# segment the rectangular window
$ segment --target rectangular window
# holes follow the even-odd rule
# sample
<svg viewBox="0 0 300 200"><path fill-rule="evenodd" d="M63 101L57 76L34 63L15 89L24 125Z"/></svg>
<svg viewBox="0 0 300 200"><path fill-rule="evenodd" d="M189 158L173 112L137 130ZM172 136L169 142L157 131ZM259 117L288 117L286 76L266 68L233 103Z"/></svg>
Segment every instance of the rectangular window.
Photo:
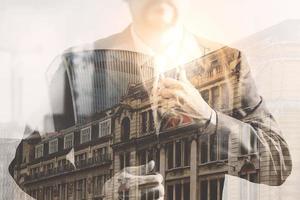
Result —
<svg viewBox="0 0 300 200"><path fill-rule="evenodd" d="M58 139L54 139L54 140L49 141L49 154L50 154L54 153L58 151Z"/></svg>
<svg viewBox="0 0 300 200"><path fill-rule="evenodd" d="M208 200L208 182L207 180L203 180L202 182L201 180L200 189L200 200Z"/></svg>
<svg viewBox="0 0 300 200"><path fill-rule="evenodd" d="M129 167L130 165L130 152L125 152L127 153L123 153L119 154L120 162L120 170L124 169L122 168Z"/></svg>
<svg viewBox="0 0 300 200"><path fill-rule="evenodd" d="M175 160L176 158L175 166L177 167L181 167L182 155L181 145L181 141L177 141L175 144L175 154L176 152Z"/></svg>
<svg viewBox="0 0 300 200"><path fill-rule="evenodd" d="M223 133L219 134L220 142L220 159L223 160L228 159L228 149L229 137L229 133L225 132L221 132Z"/></svg>
<svg viewBox="0 0 300 200"><path fill-rule="evenodd" d="M174 197L173 192L173 185L169 185L167 188L167 199L169 200L173 200L173 195Z"/></svg>
<svg viewBox="0 0 300 200"><path fill-rule="evenodd" d="M167 143L167 155L168 165L168 169L172 169L173 167L173 143L169 143L168 145Z"/></svg>
<svg viewBox="0 0 300 200"><path fill-rule="evenodd" d="M183 198L184 196L183 200L190 200L190 184L191 183L187 182L185 184L184 182L183 189Z"/></svg>
<svg viewBox="0 0 300 200"><path fill-rule="evenodd" d="M225 83L226 84L222 84L221 87L221 94L222 92L221 101L221 108L224 109L229 109L229 100L230 102L229 95L229 89L227 84Z"/></svg>
<svg viewBox="0 0 300 200"><path fill-rule="evenodd" d="M83 129L82 128L81 133L80 141L81 145L83 143L85 143L91 140L91 127L88 127Z"/></svg>
<svg viewBox="0 0 300 200"><path fill-rule="evenodd" d="M251 150L250 148L250 153L256 153L257 151L257 138L256 134L252 131L250 135L250 144Z"/></svg>
<svg viewBox="0 0 300 200"><path fill-rule="evenodd" d="M219 91L219 87L214 87L211 89L212 95L211 104L213 108L217 109L219 108L218 105L219 107L218 101L219 103L219 94L220 96Z"/></svg>
<svg viewBox="0 0 300 200"><path fill-rule="evenodd" d="M214 134L210 135L210 161L216 161L217 159L217 134Z"/></svg>
<svg viewBox="0 0 300 200"><path fill-rule="evenodd" d="M93 177L93 185L94 195L102 195L104 191L104 186L106 179L106 175L99 175L101 176L97 176Z"/></svg>
<svg viewBox="0 0 300 200"><path fill-rule="evenodd" d="M108 119L99 123L99 137L101 137L106 136L111 134L111 119Z"/></svg>
<svg viewBox="0 0 300 200"><path fill-rule="evenodd" d="M184 166L189 166L190 164L190 156L191 150L190 143L186 138L184 141Z"/></svg>
<svg viewBox="0 0 300 200"><path fill-rule="evenodd" d="M82 179L82 180L77 181L77 195L76 195L78 200L80 200L85 199L86 195L86 179Z"/></svg>
<svg viewBox="0 0 300 200"><path fill-rule="evenodd" d="M142 120L142 125L141 123L142 128L141 126L142 130L142 134L145 134L147 131L147 112L142 112L141 116Z"/></svg>
<svg viewBox="0 0 300 200"><path fill-rule="evenodd" d="M140 165L145 165L146 163L146 151L144 150L142 150L139 154Z"/></svg>
<svg viewBox="0 0 300 200"><path fill-rule="evenodd" d="M70 133L64 136L64 149L67 149L73 147L74 143L74 133Z"/></svg>
<svg viewBox="0 0 300 200"><path fill-rule="evenodd" d="M35 146L35 156L36 160L37 158L41 158L43 155L44 145L42 144L38 144L40 145Z"/></svg>
<svg viewBox="0 0 300 200"><path fill-rule="evenodd" d="M218 192L218 180L216 179L212 179L214 180L210 180L210 200L217 200Z"/></svg>
<svg viewBox="0 0 300 200"><path fill-rule="evenodd" d="M151 110L149 110L149 131L154 131L155 128L154 123L153 111Z"/></svg>
<svg viewBox="0 0 300 200"><path fill-rule="evenodd" d="M208 161L208 136L206 133L205 135L201 135L200 140L200 152L201 150L200 154L201 158L200 159L201 163L207 163Z"/></svg>
<svg viewBox="0 0 300 200"><path fill-rule="evenodd" d="M182 196L181 188L181 184L175 184L175 200L181 200L181 194Z"/></svg>

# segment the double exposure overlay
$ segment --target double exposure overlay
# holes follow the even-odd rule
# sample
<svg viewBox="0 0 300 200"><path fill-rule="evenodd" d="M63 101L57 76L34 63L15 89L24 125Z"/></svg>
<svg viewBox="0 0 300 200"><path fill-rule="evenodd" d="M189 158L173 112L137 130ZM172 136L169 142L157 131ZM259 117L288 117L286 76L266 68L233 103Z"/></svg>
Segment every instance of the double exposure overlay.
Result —
<svg viewBox="0 0 300 200"><path fill-rule="evenodd" d="M154 76L155 63L153 58L139 53L121 50L95 50L66 53L58 58L58 65L50 83L52 106L56 111L53 115L55 133L42 133L34 132L22 141L18 148L15 160L11 165L10 171L19 185L34 198L41 199L154 199L174 199L192 199L191 195L195 195L197 199L221 198L222 194L225 174L236 176L251 182L277 186L283 183L292 170L288 147L272 115L266 108L262 98L257 93L246 62L240 51L227 47L223 47L181 66L159 74L159 78ZM209 113L207 121L201 113L205 113L209 106L213 109L214 114ZM212 115L216 115L216 121L212 121ZM168 89L178 90L171 94ZM196 106L203 102L204 106Z"/></svg>

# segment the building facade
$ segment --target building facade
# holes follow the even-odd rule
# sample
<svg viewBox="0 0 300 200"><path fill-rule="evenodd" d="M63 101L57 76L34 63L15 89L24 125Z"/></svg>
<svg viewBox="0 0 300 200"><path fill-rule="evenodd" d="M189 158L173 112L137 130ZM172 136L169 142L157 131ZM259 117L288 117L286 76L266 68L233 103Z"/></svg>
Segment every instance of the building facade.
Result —
<svg viewBox="0 0 300 200"><path fill-rule="evenodd" d="M127 90L118 103L98 112L96 117L91 120L81 121L72 126L41 137L37 133L24 140L17 150L17 161L13 169L14 177L23 190L38 200L89 199L142 199L149 200L155 199L157 193L148 191L147 184L125 190L115 187L107 192L104 188L104 183L112 178L126 167L143 165L154 159L155 163L155 172L159 172L164 178L163 183L165 187L165 200L186 200L190 199L211 200L221 200L223 195L224 178L226 174L240 177L253 182L276 185L277 180L273 177L269 160L255 135L243 134L247 132L240 131L239 136L233 136L225 132L221 134L214 132L207 134L205 129L184 116L171 117L162 121L157 135L157 123L154 116L150 94L153 79L150 79L143 83L127 84ZM239 78L232 65L222 65L220 61L220 54L216 51L190 63L185 66L188 78L209 105L220 112L233 116L240 105L239 91L234 86L239 84ZM174 76L174 71L169 71L166 76ZM230 54L221 54L223 56L230 60ZM209 70L205 69L209 65Z"/></svg>

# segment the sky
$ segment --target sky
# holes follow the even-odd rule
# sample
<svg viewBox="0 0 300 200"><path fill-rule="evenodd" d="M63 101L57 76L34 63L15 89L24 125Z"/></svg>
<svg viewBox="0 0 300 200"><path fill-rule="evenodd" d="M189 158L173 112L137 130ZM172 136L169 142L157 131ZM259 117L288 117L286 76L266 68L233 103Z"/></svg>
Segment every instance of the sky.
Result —
<svg viewBox="0 0 300 200"><path fill-rule="evenodd" d="M0 123L5 123L15 120L22 122L32 121L33 125L39 121L43 112L48 109L47 98L47 85L45 73L49 65L58 54L69 47L93 41L124 29L130 22L130 15L126 4L124 0L48 0L0 0L0 89L1 93L0 104ZM186 26L195 33L213 41L229 44L288 19L300 19L299 4L298 0L212 0L208 1L200 0L189 0L191 5L188 14L184 19Z"/></svg>

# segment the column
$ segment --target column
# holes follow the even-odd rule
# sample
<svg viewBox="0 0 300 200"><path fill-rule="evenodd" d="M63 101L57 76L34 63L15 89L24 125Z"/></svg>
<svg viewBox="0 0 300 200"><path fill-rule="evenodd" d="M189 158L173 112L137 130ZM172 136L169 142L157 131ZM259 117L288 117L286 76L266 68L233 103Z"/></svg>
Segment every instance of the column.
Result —
<svg viewBox="0 0 300 200"><path fill-rule="evenodd" d="M193 138L191 142L191 151L190 168L190 200L196 200L197 198L197 164L197 139L195 138Z"/></svg>

